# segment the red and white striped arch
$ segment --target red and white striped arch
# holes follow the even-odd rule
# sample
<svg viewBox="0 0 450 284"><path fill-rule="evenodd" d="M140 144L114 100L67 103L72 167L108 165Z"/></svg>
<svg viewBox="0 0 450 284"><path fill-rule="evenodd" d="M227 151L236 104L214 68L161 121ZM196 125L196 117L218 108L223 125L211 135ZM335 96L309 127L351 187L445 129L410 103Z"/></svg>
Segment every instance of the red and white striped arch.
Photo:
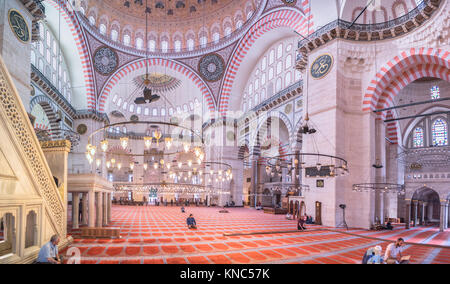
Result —
<svg viewBox="0 0 450 284"><path fill-rule="evenodd" d="M392 122L387 123L386 128L386 136L389 140L391 142L394 144L398 144L399 139L398 134L399 133L400 133L398 129L399 125L398 122L394 121ZM391 120L389 119L394 119L394 114L391 112L393 111L388 111L386 115L386 119Z"/></svg>
<svg viewBox="0 0 450 284"><path fill-rule="evenodd" d="M436 77L450 82L450 52L439 49L425 48L414 48L403 52L386 63L376 75L370 83L363 100L363 111L372 111L385 108L392 106L395 97L402 89L415 80L425 77Z"/></svg>
<svg viewBox="0 0 450 284"><path fill-rule="evenodd" d="M176 71L180 73L188 79L192 81L200 90L202 94L206 101L206 104L211 113L215 111L215 101L211 91L203 80L192 70L186 66L178 62L172 60L156 58L151 59L147 59L148 66L163 66ZM101 93L99 100L99 112L105 112L106 103L109 96L114 87L120 82L120 80L132 72L142 69L146 69L146 59L140 59L124 66L111 76L105 84Z"/></svg>
<svg viewBox="0 0 450 284"><path fill-rule="evenodd" d="M227 68L223 83L219 106L219 112L225 116L228 109L229 101L238 70L247 54L248 54L258 38L271 31L281 27L290 27L298 33L306 35L308 32L308 18L313 19L309 8L304 9L306 17L300 12L294 9L288 9L284 8L270 13L261 18L258 22L254 24L250 30L243 37L235 49ZM307 7L309 3L308 1L303 1L305 7ZM311 30L313 25L312 21L309 21L309 25Z"/></svg>
<svg viewBox="0 0 450 284"><path fill-rule="evenodd" d="M67 0L46 0L47 3L59 11L64 21L66 22L70 29L74 38L81 62L83 70L83 74L86 88L87 106L88 109L96 109L96 104L95 87L91 61L90 57L87 43L83 33L79 22L75 12L72 8L68 7Z"/></svg>

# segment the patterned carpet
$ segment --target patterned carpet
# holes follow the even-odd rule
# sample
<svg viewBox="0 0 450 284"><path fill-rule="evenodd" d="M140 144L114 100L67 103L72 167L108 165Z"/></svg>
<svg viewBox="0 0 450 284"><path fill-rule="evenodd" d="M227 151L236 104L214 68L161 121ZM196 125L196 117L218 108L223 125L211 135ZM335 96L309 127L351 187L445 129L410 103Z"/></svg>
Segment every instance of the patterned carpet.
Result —
<svg viewBox="0 0 450 284"><path fill-rule="evenodd" d="M380 238L390 240L402 236L408 241L422 242L447 246L449 239L449 232L439 234L435 232L435 228L416 228L407 231L397 227L394 231L380 232L372 232L360 230L351 230L344 232L334 231L324 227L309 225L306 232L296 232L296 222L287 220L283 216L266 214L262 212L244 208L228 209L230 213L219 213L220 208L203 208L189 207L183 215L177 207L134 207L114 206L112 213L113 227L121 227L121 239L77 239L77 232L72 232L75 240L70 249L77 248L81 254L81 263L103 264L116 263L149 264L153 263L166 264L199 264L294 263L347 263L360 263L363 255L368 248L380 244L384 251L389 242L371 238ZM418 245L407 245L405 251L412 256L411 263L450 263L450 248ZM193 213L199 227L199 230L188 230L185 224L186 216Z"/></svg>

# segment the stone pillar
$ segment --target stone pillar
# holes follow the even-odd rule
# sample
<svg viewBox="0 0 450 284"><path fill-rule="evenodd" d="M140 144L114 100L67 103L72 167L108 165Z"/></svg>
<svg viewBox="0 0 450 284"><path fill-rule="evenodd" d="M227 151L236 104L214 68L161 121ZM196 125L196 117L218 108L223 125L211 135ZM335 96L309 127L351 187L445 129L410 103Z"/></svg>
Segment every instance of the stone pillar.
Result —
<svg viewBox="0 0 450 284"><path fill-rule="evenodd" d="M72 199L72 225L73 229L78 229L79 227L79 209L80 197L80 193L76 192L72 193L73 198Z"/></svg>
<svg viewBox="0 0 450 284"><path fill-rule="evenodd" d="M259 179L258 165L258 161L257 157L254 157L253 161L252 159L252 174L251 187L251 191L254 195L252 199L251 200L251 205L252 203L255 208L257 205L257 195Z"/></svg>
<svg viewBox="0 0 450 284"><path fill-rule="evenodd" d="M405 217L405 227L406 229L410 229L411 217L411 200L405 199L406 206L405 207L406 212Z"/></svg>
<svg viewBox="0 0 450 284"><path fill-rule="evenodd" d="M445 226L447 211L447 201L443 201L441 200L440 217L440 223L439 228L440 226L440 232L444 232L446 226Z"/></svg>
<svg viewBox="0 0 450 284"><path fill-rule="evenodd" d="M414 200L412 201L413 205L413 227L416 227L417 226L418 212L418 201L416 200Z"/></svg>
<svg viewBox="0 0 450 284"><path fill-rule="evenodd" d="M103 206L102 194L101 192L97 192L96 195L96 227L100 228L103 227L103 209L102 204Z"/></svg>
<svg viewBox="0 0 450 284"><path fill-rule="evenodd" d="M89 216L88 221L88 227L92 228L95 227L95 218L96 214L95 209L95 193L92 189L90 192L89 190L88 197L89 206L88 213Z"/></svg>
<svg viewBox="0 0 450 284"><path fill-rule="evenodd" d="M82 219L81 223L84 225L87 225L88 223L88 193L83 193L82 206Z"/></svg>
<svg viewBox="0 0 450 284"><path fill-rule="evenodd" d="M102 193L102 197L103 217L103 226L108 226L108 217L107 219L108 213L108 194L106 193Z"/></svg>
<svg viewBox="0 0 450 284"><path fill-rule="evenodd" d="M112 214L111 209L112 211L112 206L111 193L109 193L108 196L108 212L107 217L108 223L111 223L112 219Z"/></svg>
<svg viewBox="0 0 450 284"><path fill-rule="evenodd" d="M420 225L423 225L421 226L425 225L425 208L426 204L425 202L421 202L420 205L421 210L421 214Z"/></svg>

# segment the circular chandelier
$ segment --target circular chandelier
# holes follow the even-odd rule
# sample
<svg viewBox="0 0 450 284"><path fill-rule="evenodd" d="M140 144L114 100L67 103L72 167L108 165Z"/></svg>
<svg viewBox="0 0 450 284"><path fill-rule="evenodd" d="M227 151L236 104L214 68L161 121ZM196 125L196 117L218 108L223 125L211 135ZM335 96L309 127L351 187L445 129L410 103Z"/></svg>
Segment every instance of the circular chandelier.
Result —
<svg viewBox="0 0 450 284"><path fill-rule="evenodd" d="M357 184L353 185L353 191L356 192L368 192L389 193L394 193L400 195L404 195L406 191L405 192L405 187L404 185L388 183L364 183L362 184Z"/></svg>
<svg viewBox="0 0 450 284"><path fill-rule="evenodd" d="M266 158L266 174L272 177L278 174L282 174L282 170L286 168L290 175L295 170L305 170L305 177L309 178L312 177L328 177L332 178L346 175L349 173L347 160L334 156L315 153L300 153L296 154L287 154L276 156L277 157ZM295 177L300 178L299 174Z"/></svg>
<svg viewBox="0 0 450 284"><path fill-rule="evenodd" d="M100 151L104 153L107 153L113 141L119 141L120 147L125 151L131 151L130 140L142 141L145 150L157 149L165 152L165 155L174 155L182 152L186 153L193 152L198 160L203 160L205 157L203 150L203 138L193 130L178 124L168 122L156 121L128 121L107 125L97 130L90 134L86 148L86 157L91 164ZM147 126L145 133L136 133L132 132L126 133L123 132L115 133L106 130L113 130L117 127L124 127L128 125L143 125ZM101 133L103 134L101 141L96 146L94 141L98 140L96 136ZM112 158L109 162L114 166L116 161ZM173 152L167 154L167 152L174 148Z"/></svg>
<svg viewBox="0 0 450 284"><path fill-rule="evenodd" d="M133 172L136 166L142 166L144 175L150 170L159 172L161 184L167 184L166 180L178 185L192 181L193 185L212 183L223 185L233 179L232 166L226 163L205 161L204 145L203 138L193 130L175 123L148 121L130 121L107 125L95 131L89 136L85 155L91 165L94 161L98 168L104 163L108 171L127 169ZM106 130L120 128L127 125L144 125L147 129L145 133L127 132L112 133ZM141 157L143 161L141 165L134 160ZM117 149L121 152L112 152Z"/></svg>
<svg viewBox="0 0 450 284"><path fill-rule="evenodd" d="M166 194L225 194L230 192L221 190L221 188L209 186L188 184L170 183L144 183L140 184L126 183L119 183L113 185L116 193L136 192L143 193Z"/></svg>

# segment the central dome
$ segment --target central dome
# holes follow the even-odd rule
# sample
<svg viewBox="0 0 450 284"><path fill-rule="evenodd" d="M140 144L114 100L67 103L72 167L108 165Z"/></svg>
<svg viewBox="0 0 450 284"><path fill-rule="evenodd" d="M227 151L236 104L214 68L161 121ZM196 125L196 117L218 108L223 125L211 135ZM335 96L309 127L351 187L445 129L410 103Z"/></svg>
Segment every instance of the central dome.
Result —
<svg viewBox="0 0 450 284"><path fill-rule="evenodd" d="M207 46L209 44L217 44L223 38L231 38L234 32L242 29L253 17L258 8L260 1L254 0L148 0L146 6L146 0L105 0L89 1L85 0L81 2L82 12L88 19L88 24L103 35L114 41L139 50L145 50L146 47L153 52L189 51ZM148 13L148 40L145 44L146 14Z"/></svg>

